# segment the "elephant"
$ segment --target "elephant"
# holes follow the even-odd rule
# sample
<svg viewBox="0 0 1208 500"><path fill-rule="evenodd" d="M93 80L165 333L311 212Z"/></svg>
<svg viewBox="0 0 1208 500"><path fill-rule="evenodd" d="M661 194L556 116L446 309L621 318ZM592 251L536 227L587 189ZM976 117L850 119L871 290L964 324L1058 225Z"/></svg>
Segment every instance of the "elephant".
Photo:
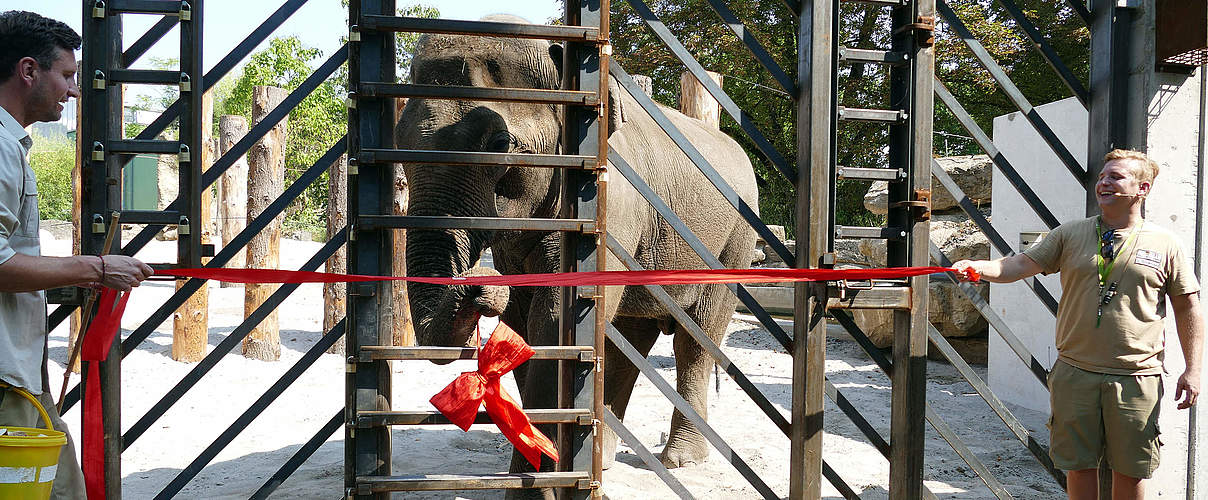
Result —
<svg viewBox="0 0 1208 500"><path fill-rule="evenodd" d="M755 248L755 232L636 101L611 80L608 95L609 145L628 162L727 268L748 268ZM412 98L405 104L395 130L395 145L398 149L561 154L562 114L559 105ZM404 171L410 188L407 215L530 218L554 218L562 215L561 171L556 168L407 164ZM473 346L478 315L497 316L533 345L557 345L561 291L554 287L443 286L411 283L408 290L417 343L427 346ZM543 40L428 34L418 40L410 71L413 84L549 89L561 88L563 47ZM486 248L491 250L496 271L507 274L559 272L563 237L557 232L409 229L406 238L409 276L473 276L494 272L474 266ZM606 317L625 338L646 357L661 333L673 335L677 390L701 416L706 415L708 385L713 359L643 286L609 286L603 290ZM708 267L628 181L614 172L606 187L607 232L646 269L700 269ZM749 206L758 207L756 177L750 160L737 142L710 125L664 107L660 108ZM668 286L664 288L714 342L721 342L738 300L722 284ZM710 451L701 431L676 410L660 460L670 468L703 462ZM604 354L604 404L622 419L639 370L609 341ZM529 361L515 372L525 408L556 408L557 366L551 361ZM607 465L615 456L616 435L606 429L604 455ZM525 459L514 453L511 467L514 472L533 471ZM483 21L527 22L514 16L495 15ZM610 253L606 269L623 271L624 265ZM553 466L547 458L541 469Z"/></svg>

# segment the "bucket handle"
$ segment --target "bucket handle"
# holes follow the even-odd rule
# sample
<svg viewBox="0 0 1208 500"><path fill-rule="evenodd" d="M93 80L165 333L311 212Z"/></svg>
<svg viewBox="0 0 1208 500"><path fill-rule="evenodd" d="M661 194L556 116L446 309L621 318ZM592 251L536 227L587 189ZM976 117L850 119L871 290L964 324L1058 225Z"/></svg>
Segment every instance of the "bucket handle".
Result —
<svg viewBox="0 0 1208 500"><path fill-rule="evenodd" d="M55 430L47 412L41 403L27 391L21 388L2 383L0 383L0 390L7 389L18 394L27 400L38 410L39 414L45 423L48 430Z"/></svg>

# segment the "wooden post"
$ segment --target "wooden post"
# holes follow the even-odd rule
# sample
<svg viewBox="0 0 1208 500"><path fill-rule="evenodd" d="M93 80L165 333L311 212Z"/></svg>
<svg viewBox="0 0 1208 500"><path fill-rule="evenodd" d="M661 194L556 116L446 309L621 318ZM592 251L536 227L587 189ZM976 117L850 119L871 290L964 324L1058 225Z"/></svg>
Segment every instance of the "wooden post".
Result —
<svg viewBox="0 0 1208 500"><path fill-rule="evenodd" d="M221 228L222 247L226 247L246 226L247 218L247 185L248 166L246 154L234 162L220 178L220 199L218 211ZM221 116L219 123L220 155L225 155L240 140L247 134L248 126L246 118L238 115ZM224 267L236 269L245 268L245 252L237 252ZM223 282L220 286L225 288L239 286L239 284Z"/></svg>
<svg viewBox="0 0 1208 500"><path fill-rule="evenodd" d="M328 172L329 176L327 218L327 238L329 239L338 231L347 225L347 156L343 155L335 162ZM323 332L329 331L346 315L346 283L338 283L325 283L323 287L324 307ZM347 273L347 246L341 246L326 262L325 271L331 273ZM345 353L345 342L337 342L326 352L340 354Z"/></svg>
<svg viewBox="0 0 1208 500"><path fill-rule="evenodd" d="M720 108L719 104L691 72L684 71L681 76L681 90L679 106L681 112L688 116L702 120L719 129L720 117ZM720 86L722 82L722 75L706 71L707 75Z"/></svg>
<svg viewBox="0 0 1208 500"><path fill-rule="evenodd" d="M76 146L75 167L71 172L72 204L72 255L79 255L81 251L82 234L81 229L81 208L82 186L81 181L83 158L88 153L83 146L81 137L83 111L77 98L76 117ZM81 317L81 309L77 308L70 316L68 332L69 338L67 352L72 352L75 344ZM80 361L78 356L70 368L71 372L80 374Z"/></svg>
<svg viewBox="0 0 1208 500"><path fill-rule="evenodd" d="M288 126L287 119L283 120L251 148L248 157L249 165L247 215L249 221L259 215L283 192L284 178L284 149ZM280 260L280 244L283 220L278 216L253 238L247 248L247 265L251 268L278 269ZM275 309L243 340L243 356L254 359L272 361L279 359L280 349L278 314ZM253 90L253 124L258 123L287 97L287 92L279 87L256 86ZM255 311L278 287L273 284L246 284L245 289L245 317Z"/></svg>
<svg viewBox="0 0 1208 500"><path fill-rule="evenodd" d="M406 281L393 281L393 304L391 321L393 346L415 346L414 330L410 315ZM408 201L408 186L403 165L393 164L393 211L394 215L405 215ZM392 271L394 276L405 276L407 271L406 264L406 230L393 230L392 234L394 251ZM404 97L395 100L394 124L398 122L407 101Z"/></svg>
<svg viewBox="0 0 1208 500"><path fill-rule="evenodd" d="M172 359L183 362L197 362L204 358L207 350L208 324L208 286L202 286L173 314L173 330ZM213 120L213 93L205 93L202 98L202 145L200 171L204 172L213 163L215 154L211 140ZM196 230L200 231L201 245L210 244L212 234L210 206L212 196L210 189L201 189L201 220L194 224ZM176 286L178 291L188 280L176 280ZM209 258L202 258L202 264L208 262Z"/></svg>

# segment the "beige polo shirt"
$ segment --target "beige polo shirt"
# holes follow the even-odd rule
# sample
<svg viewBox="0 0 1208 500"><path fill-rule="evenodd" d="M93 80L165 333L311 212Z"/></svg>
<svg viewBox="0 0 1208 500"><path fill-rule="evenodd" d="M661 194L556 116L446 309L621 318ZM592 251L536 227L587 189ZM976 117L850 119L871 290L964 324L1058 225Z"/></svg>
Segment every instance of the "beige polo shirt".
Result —
<svg viewBox="0 0 1208 500"><path fill-rule="evenodd" d="M36 179L28 161L32 140L22 127L4 108L0 106L0 265L18 253L34 256L40 256L38 196ZM43 393L42 376L47 335L46 330L46 305L44 292L0 293L0 379L9 384L24 388L35 394Z"/></svg>
<svg viewBox="0 0 1208 500"><path fill-rule="evenodd" d="M1062 224L1025 253L1041 266L1045 274L1060 272L1062 294L1057 315L1056 344L1060 360L1087 371L1120 375L1161 374L1165 347L1164 328L1166 295L1175 296L1197 292L1199 285L1177 239L1173 234L1150 221L1144 223L1131 244L1118 257L1106 284L1118 282L1117 293L1103 309L1101 323L1096 328L1096 316L1100 301L1098 268L1095 257L1099 251L1098 216ZM1119 249L1128 235L1129 230L1117 230L1114 246Z"/></svg>

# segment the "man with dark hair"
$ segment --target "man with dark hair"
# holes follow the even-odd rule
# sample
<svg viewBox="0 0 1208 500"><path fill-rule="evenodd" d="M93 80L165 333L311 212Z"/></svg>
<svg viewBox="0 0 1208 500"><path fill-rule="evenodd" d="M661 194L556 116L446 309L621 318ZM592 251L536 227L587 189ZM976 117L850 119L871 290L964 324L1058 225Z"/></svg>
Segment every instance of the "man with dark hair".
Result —
<svg viewBox="0 0 1208 500"><path fill-rule="evenodd" d="M37 396L50 415L55 430L66 431L67 427L55 410L48 383L47 362L46 300L43 290L55 287L92 284L128 291L154 272L149 266L133 258L119 255L58 257L40 255L37 181L27 159L33 140L24 129L37 121L59 121L63 109L60 103L81 96L75 80L76 66L74 51L81 46L81 37L65 24L27 11L0 12L0 426L42 427L37 411L21 397L5 397L8 387L17 387ZM70 436L67 445L62 448L52 490L52 499L85 498L82 474Z"/></svg>
<svg viewBox="0 0 1208 500"><path fill-rule="evenodd" d="M1160 455L1158 417L1163 390L1161 376L1164 367L1166 303L1172 307L1186 366L1173 392L1180 410L1194 406L1199 396L1205 325L1199 302L1199 286L1176 235L1142 218L1142 204L1158 174L1158 164L1141 152L1115 149L1106 155L1094 190L1101 215L1063 223L1026 252L994 260L956 262L953 268L977 270L987 282L1008 283L1038 274L1060 272L1062 295L1057 313L1056 344L1059 356L1048 378L1051 399L1050 454L1055 467L1068 471L1068 495L1071 500L1098 498L1096 466L1104 459L1113 471L1112 499L1144 499L1144 479L1150 478L1158 466Z"/></svg>

